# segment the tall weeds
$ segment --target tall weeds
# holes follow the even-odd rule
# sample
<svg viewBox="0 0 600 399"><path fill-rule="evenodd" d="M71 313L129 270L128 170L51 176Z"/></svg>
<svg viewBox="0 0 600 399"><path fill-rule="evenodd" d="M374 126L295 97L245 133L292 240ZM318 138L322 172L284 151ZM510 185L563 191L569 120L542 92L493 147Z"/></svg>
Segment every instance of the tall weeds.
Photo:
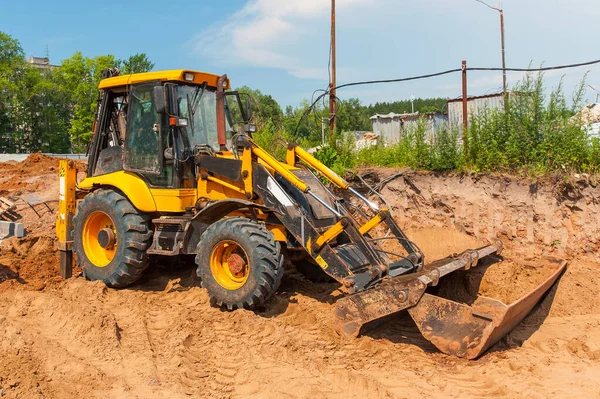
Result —
<svg viewBox="0 0 600 399"><path fill-rule="evenodd" d="M585 77L573 94L571 106L566 99L562 82L554 89L547 91L543 83L543 74L532 75L528 74L512 89L506 105L498 109L484 109L474 116L464 138L459 137L457 129L448 129L437 133L436 137L428 137L428 128L425 120L421 120L415 128L404 131L398 143L390 146L376 145L356 152L356 164L362 166L408 166L414 168L441 171L453 170L482 172L496 171L536 175L561 170L584 172L597 172L600 167L600 140L590 138L577 112L582 108L585 91Z"/></svg>

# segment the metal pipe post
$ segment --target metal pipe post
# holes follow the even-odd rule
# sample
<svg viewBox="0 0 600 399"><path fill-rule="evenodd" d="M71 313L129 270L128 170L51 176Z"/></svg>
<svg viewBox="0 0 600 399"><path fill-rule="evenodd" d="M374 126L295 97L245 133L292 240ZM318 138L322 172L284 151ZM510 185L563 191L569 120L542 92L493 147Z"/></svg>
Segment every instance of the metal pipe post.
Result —
<svg viewBox="0 0 600 399"><path fill-rule="evenodd" d="M500 15L501 35L502 58L502 62L503 82L503 92L506 97L507 89L506 69L505 58L505 51L504 30L504 24L503 11L501 8L499 11Z"/></svg>
<svg viewBox="0 0 600 399"><path fill-rule="evenodd" d="M467 145L468 139L467 140L468 131L467 133L468 125L468 111L467 100L468 102L467 93L467 61L463 59L462 64L462 102L463 124L463 139Z"/></svg>

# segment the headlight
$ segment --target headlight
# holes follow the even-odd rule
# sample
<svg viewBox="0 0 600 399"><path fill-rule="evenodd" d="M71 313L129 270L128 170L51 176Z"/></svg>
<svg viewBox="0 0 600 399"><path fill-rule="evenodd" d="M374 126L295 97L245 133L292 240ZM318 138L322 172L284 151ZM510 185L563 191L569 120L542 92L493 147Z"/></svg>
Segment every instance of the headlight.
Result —
<svg viewBox="0 0 600 399"><path fill-rule="evenodd" d="M185 72L187 73L184 73L184 80L193 82L194 80L194 74L189 72Z"/></svg>

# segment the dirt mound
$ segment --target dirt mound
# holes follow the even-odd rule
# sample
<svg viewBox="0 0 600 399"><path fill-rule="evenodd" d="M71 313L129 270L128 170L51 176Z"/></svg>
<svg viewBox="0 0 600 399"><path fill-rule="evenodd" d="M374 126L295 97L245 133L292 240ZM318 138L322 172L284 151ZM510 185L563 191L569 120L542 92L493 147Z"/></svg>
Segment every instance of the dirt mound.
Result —
<svg viewBox="0 0 600 399"><path fill-rule="evenodd" d="M430 227L422 228L410 228L405 231L410 240L415 242L425 255L426 262L429 262L441 259L453 254L458 254L469 248L475 249L488 244L486 241L469 235L464 232L459 231L452 228Z"/></svg>
<svg viewBox="0 0 600 399"><path fill-rule="evenodd" d="M58 158L51 157L40 153L34 153L29 156L23 161L18 164L18 171L29 174L42 174L48 171L52 172L56 170L58 166Z"/></svg>
<svg viewBox="0 0 600 399"><path fill-rule="evenodd" d="M19 195L24 192L37 192L44 191L48 184L47 178L50 178L53 182L57 180L59 158L53 157L39 153L30 154L23 162L0 162L0 195ZM76 161L77 171L85 171L85 164L81 162Z"/></svg>
<svg viewBox="0 0 600 399"><path fill-rule="evenodd" d="M515 262L510 260L496 263L485 270L479 289L479 295L485 296L499 300L508 305L520 299L537 288L553 274L558 269L558 265L554 263L546 262L540 259L531 259L533 260ZM477 272L475 268L474 273Z"/></svg>
<svg viewBox="0 0 600 399"><path fill-rule="evenodd" d="M24 160L20 162L8 162L0 163L0 170L5 171L9 171L21 175L25 175L29 176L34 175L41 175L57 170L59 159L45 155L41 153L35 153L30 155Z"/></svg>
<svg viewBox="0 0 600 399"><path fill-rule="evenodd" d="M20 239L12 237L0 243L0 269L10 270L10 272L5 272L5 279L0 272L0 282L7 280L14 280L24 284L28 284L37 289L43 286L49 281L53 280L58 275L59 263L59 257L57 249L56 238L52 236L40 236L32 235Z"/></svg>
<svg viewBox="0 0 600 399"><path fill-rule="evenodd" d="M486 244L489 239L503 237L508 247L499 268L490 270L489 279L504 287L524 278L534 285L537 277L529 268L516 268L519 260L547 253L569 256L569 268L533 313L478 361L448 358L425 340L407 314L390 317L384 325L350 341L334 333L334 304L342 294L337 284L312 284L293 270L287 270L278 293L261 310L226 312L211 307L205 290L190 278L193 266L174 269L154 263L136 285L119 291L78 277L65 281L58 278L58 254L53 231L55 204L39 216L26 205L18 208L29 236L0 242L0 395L10 398L119 397L162 398L242 398L321 397L325 398L480 397L596 397L600 391L600 317L597 306L600 261L584 250L586 245L597 245L598 215L593 197L600 198L600 194L585 186L579 199L557 203L550 190L540 185L535 195L525 182L491 178L438 177L428 174L415 174L389 182L384 190L401 225L430 260ZM56 174L43 158L29 165L36 173L19 172L19 164L0 164L0 184L11 179L31 180L30 185L11 189L11 194L37 186L35 193L47 199L56 197ZM482 293L489 293L484 279Z"/></svg>

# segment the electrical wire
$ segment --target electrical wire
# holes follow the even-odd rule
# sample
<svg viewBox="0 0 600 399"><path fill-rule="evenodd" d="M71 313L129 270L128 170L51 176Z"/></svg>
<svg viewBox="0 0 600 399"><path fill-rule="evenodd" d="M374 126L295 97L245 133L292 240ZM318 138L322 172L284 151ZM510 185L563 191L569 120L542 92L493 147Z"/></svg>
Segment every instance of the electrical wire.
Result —
<svg viewBox="0 0 600 399"><path fill-rule="evenodd" d="M331 93L331 91L353 86L387 83L394 83L424 79L451 74L455 73L462 72L462 68L456 68L440 72L422 75L403 78L365 81L353 82L340 85L334 87L330 87L314 101L311 104L303 113L295 128L294 136L296 136L299 128L307 115L312 111L315 106L322 98ZM579 63L547 67L533 68L490 68L468 67L464 69L467 71L499 71L522 72L540 72L565 69L592 65L600 63L600 59L581 63Z"/></svg>
<svg viewBox="0 0 600 399"><path fill-rule="evenodd" d="M490 5L485 2L481 0L476 0L476 1L481 3L493 10L495 10L501 12L502 12L502 9L490 6Z"/></svg>
<svg viewBox="0 0 600 399"><path fill-rule="evenodd" d="M556 70L573 68L577 67L586 66L592 65L600 63L600 59L581 63L572 64L555 66L548 67L532 68L480 68L468 67L466 71L501 71L524 72L536 72Z"/></svg>

